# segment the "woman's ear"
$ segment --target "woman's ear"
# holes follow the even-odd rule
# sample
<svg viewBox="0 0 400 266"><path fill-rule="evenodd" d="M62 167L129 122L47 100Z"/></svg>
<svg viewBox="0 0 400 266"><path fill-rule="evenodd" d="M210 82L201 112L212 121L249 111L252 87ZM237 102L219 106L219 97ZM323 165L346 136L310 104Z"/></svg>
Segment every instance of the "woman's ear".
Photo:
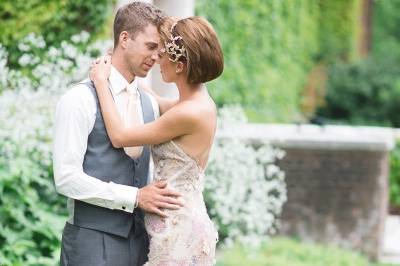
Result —
<svg viewBox="0 0 400 266"><path fill-rule="evenodd" d="M185 64L181 62L178 61L176 64L176 73L178 74L183 72L184 70Z"/></svg>

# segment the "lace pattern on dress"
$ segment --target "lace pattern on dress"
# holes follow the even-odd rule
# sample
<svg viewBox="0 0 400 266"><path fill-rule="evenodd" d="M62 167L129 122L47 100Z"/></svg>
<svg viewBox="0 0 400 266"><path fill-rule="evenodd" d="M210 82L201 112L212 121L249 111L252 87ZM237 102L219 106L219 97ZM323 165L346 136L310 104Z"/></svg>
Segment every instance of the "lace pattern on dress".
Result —
<svg viewBox="0 0 400 266"><path fill-rule="evenodd" d="M168 214L168 218L162 218L157 215L147 213L145 216L145 225L150 238L150 244L149 261L144 265L149 266L210 266L215 264L215 250L218 239L218 233L208 215L202 194L204 186L204 171L199 165L198 161L188 155L173 141L152 146L152 153L155 169L154 180L166 180L170 187L182 193L185 206L177 210L165 210Z"/></svg>

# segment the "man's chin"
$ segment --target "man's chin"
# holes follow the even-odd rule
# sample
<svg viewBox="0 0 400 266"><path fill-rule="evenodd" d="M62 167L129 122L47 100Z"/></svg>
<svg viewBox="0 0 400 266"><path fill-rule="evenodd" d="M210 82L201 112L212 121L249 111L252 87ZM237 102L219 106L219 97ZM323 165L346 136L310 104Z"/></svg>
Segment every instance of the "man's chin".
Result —
<svg viewBox="0 0 400 266"><path fill-rule="evenodd" d="M149 71L141 70L143 71L138 72L140 71L136 71L135 76L137 77L144 78L148 75Z"/></svg>
<svg viewBox="0 0 400 266"><path fill-rule="evenodd" d="M142 78L145 78L148 74L148 72L144 72L146 73L139 73L135 76Z"/></svg>

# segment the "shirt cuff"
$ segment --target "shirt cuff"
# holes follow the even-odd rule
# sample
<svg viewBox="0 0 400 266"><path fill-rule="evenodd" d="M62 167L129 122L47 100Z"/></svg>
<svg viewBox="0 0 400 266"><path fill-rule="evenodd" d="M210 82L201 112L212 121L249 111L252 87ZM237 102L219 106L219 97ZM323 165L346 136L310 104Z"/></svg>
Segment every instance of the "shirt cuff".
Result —
<svg viewBox="0 0 400 266"><path fill-rule="evenodd" d="M116 209L131 213L133 213L135 204L136 196L138 189L138 188L131 186L123 185L110 182L110 186L113 192L114 198L113 209Z"/></svg>

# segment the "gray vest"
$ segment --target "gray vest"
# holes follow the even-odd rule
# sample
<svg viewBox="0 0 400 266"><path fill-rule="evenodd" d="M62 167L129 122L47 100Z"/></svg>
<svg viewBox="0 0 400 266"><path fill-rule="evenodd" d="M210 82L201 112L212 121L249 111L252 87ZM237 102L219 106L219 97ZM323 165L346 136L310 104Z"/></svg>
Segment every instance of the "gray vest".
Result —
<svg viewBox="0 0 400 266"><path fill-rule="evenodd" d="M94 127L88 137L87 150L84 158L83 167L83 171L87 174L106 182L111 182L140 188L146 185L148 176L149 161L150 151L148 146L144 146L142 154L139 158L134 160L127 156L122 148L114 148L107 134L100 107L96 91L92 82L85 83L90 89L94 95L97 107L96 116ZM134 225L135 234L145 230L143 220L144 214L140 209L136 209L133 214L118 210L113 210L93 205L75 199L74 204L74 215L73 223L78 226L96 230L124 237L128 237L130 231ZM144 123L150 122L154 120L154 114L150 98L145 93L140 92L143 113ZM132 196L132 202L136 199Z"/></svg>

